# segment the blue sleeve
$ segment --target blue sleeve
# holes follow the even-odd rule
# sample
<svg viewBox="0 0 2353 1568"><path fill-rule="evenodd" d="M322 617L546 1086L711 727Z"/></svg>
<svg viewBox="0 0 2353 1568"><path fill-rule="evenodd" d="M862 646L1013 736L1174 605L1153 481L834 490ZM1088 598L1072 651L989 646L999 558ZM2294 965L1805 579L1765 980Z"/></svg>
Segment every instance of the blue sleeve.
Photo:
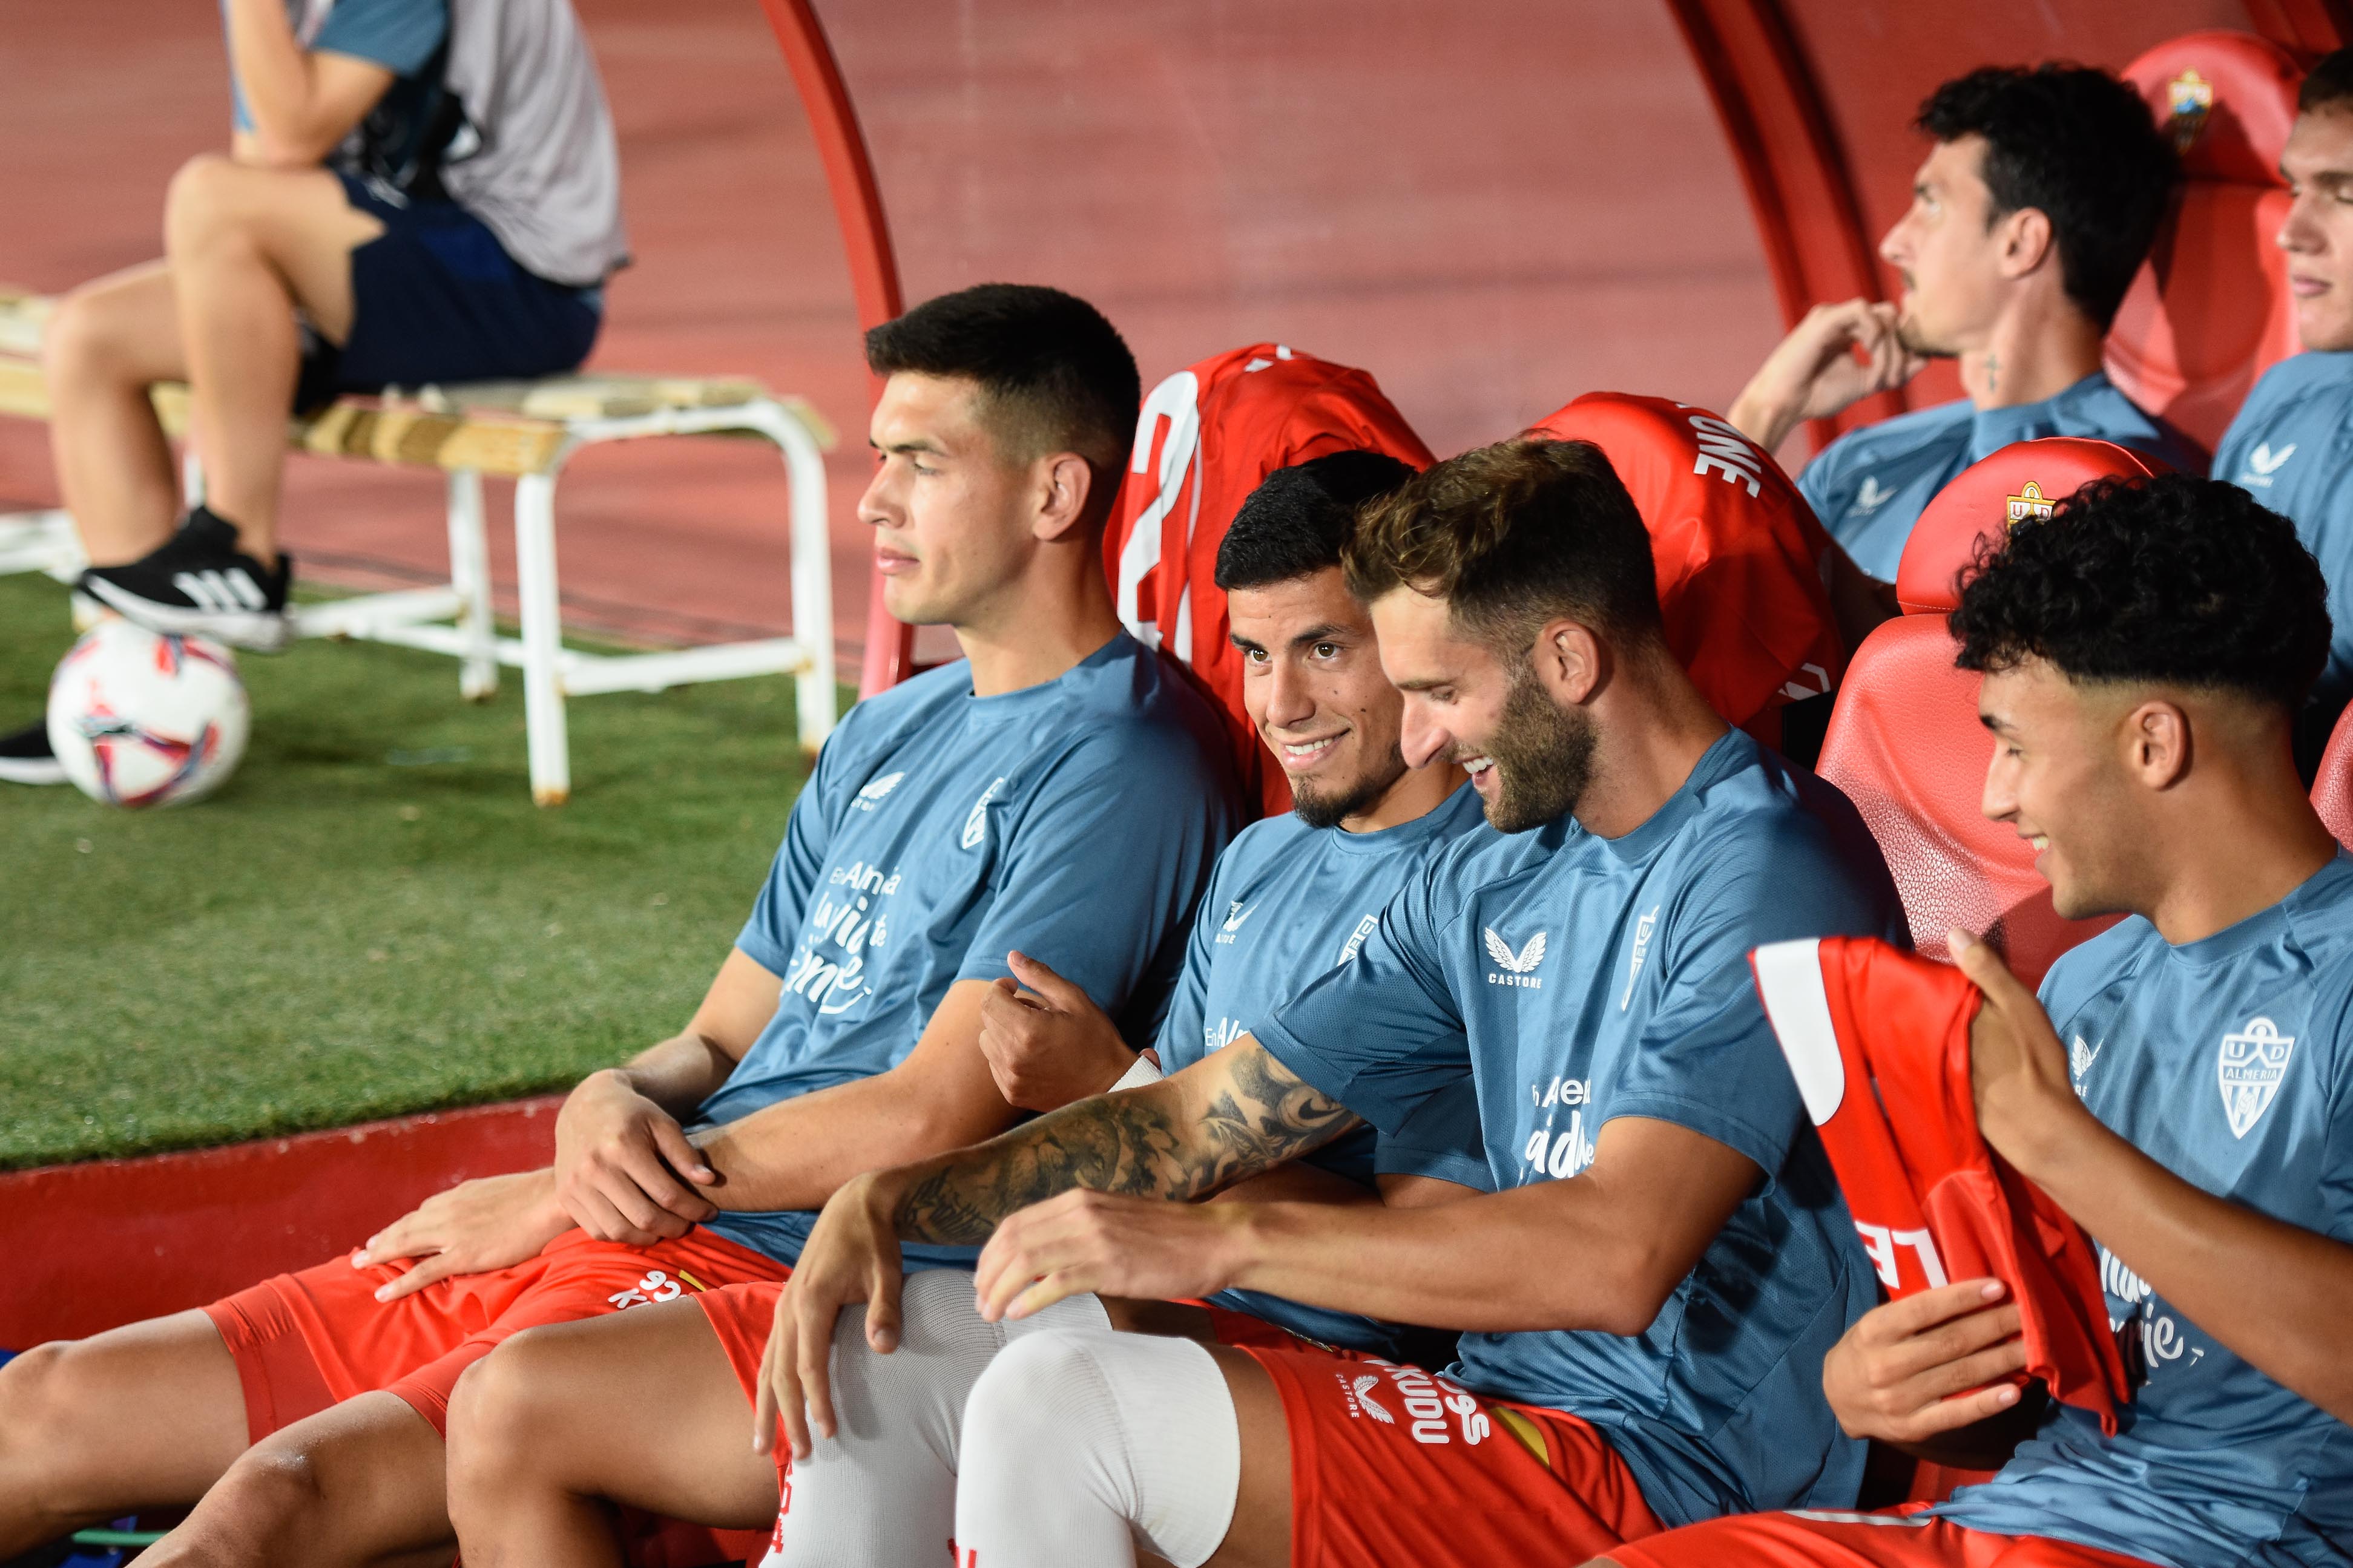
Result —
<svg viewBox="0 0 2353 1568"><path fill-rule="evenodd" d="M956 974L957 981L1008 977L1007 954L1015 948L1047 963L1118 1020L1129 1039L1152 1037L1183 957L1185 936L1219 852L1234 827L1231 802L1181 738L1171 735L1165 747L1082 742L1008 813L1006 845L992 883L989 909L977 926Z"/></svg>
<svg viewBox="0 0 2353 1568"><path fill-rule="evenodd" d="M787 971L810 896L822 869L834 823L828 802L838 794L844 730L838 729L820 752L816 767L791 810L786 835L752 911L735 943L736 948L781 978Z"/></svg>
<svg viewBox="0 0 2353 1568"><path fill-rule="evenodd" d="M1452 1084L1430 1096L1408 1118L1396 1134L1379 1134L1376 1140L1375 1173L1432 1177L1488 1192L1493 1189L1493 1176L1483 1148L1475 1079L1466 1071Z"/></svg>
<svg viewBox="0 0 2353 1568"><path fill-rule="evenodd" d="M1850 431L1835 438L1813 456L1794 479L1799 491L1820 517L1829 517L1831 513L1829 504L1831 491L1838 482L1840 467L1845 452L1857 432Z"/></svg>
<svg viewBox="0 0 2353 1568"><path fill-rule="evenodd" d="M1831 934L1884 935L1886 917L1879 897L1823 847L1829 830L1810 820L1797 818L1767 832L1728 838L1726 850L1710 857L1679 896L1661 936L1660 999L1609 1099L1608 1118L1636 1116L1681 1125L1746 1155L1768 1174L1779 1173L1806 1119L1798 1090L1756 992L1746 956L1753 949L1773 942Z"/></svg>
<svg viewBox="0 0 2353 1568"><path fill-rule="evenodd" d="M1466 1026L1444 973L1442 958L1446 922L1438 910L1440 869L1451 857L1440 857L1391 900L1355 960L1325 973L1265 1018L1253 1032L1260 1043L1303 1080L1390 1136L1401 1133L1424 1105L1469 1077L1471 1058Z"/></svg>
<svg viewBox="0 0 2353 1568"><path fill-rule="evenodd" d="M337 53L378 64L400 78L415 76L429 62L448 34L448 0L336 0L310 45L311 51Z"/></svg>

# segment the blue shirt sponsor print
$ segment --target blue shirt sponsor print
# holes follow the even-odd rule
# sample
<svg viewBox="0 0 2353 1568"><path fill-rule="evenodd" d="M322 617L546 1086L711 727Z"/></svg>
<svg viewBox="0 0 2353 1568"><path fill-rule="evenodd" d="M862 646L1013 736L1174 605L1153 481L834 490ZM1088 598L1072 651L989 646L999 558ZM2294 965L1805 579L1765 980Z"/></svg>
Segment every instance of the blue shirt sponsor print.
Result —
<svg viewBox="0 0 2353 1568"><path fill-rule="evenodd" d="M1477 793L1465 785L1419 819L1363 834L1310 827L1293 815L1262 820L1243 830L1221 857L1195 924L1187 960L1156 1045L1164 1070L1177 1071L1240 1037L1317 976L1354 959L1386 902L1438 853L1466 836L1489 835ZM1480 1144L1476 1097L1466 1071L1453 1090L1436 1097L1394 1136L1360 1127L1306 1156L1307 1162L1370 1189L1377 1173L1427 1174L1485 1190L1490 1182ZM1395 1356L1404 1350L1397 1327L1372 1318L1321 1309L1255 1291L1228 1290L1213 1300L1321 1342Z"/></svg>
<svg viewBox="0 0 2353 1568"><path fill-rule="evenodd" d="M2353 860L2342 853L2277 905L2202 941L2171 947L2146 920L2130 919L2063 956L2045 979L2042 999L2069 1051L2078 1096L2101 1122L2198 1188L2341 1242L2353 1241ZM2353 1552L2353 1429L2291 1392L2206 1333L2104 1247L2101 1263L2110 1318L2137 1387L2111 1439L2084 1414L2057 1405L1991 1483L1961 1489L1936 1512L1971 1529L2051 1536L2179 1568L2220 1564L2348 1564Z"/></svg>
<svg viewBox="0 0 2353 1568"><path fill-rule="evenodd" d="M1895 892L1875 846L1845 797L1731 731L1710 747L1683 784L1645 824L1613 840L1589 834L1567 816L1524 834L1473 836L1453 845L1389 905L1356 958L1276 1012L1259 1038L1302 1078L1384 1130L1399 1127L1468 1069L1478 1094L1483 1150L1496 1187L1574 1177L1590 1163L1604 1126L1620 1116L1670 1121L1740 1151L1769 1177L1742 1204L1645 1332L1626 1338L1591 1331L1466 1334L1451 1377L1479 1393L1563 1409L1595 1424L1636 1474L1651 1509L1670 1525L1767 1507L1852 1505L1862 1475L1862 1446L1841 1436L1820 1394L1821 1357L1876 1297L1875 1282L1749 980L1746 954L1768 941L1842 932L1908 940ZM1530 1260L1530 1267L1575 1268L1565 1258Z"/></svg>
<svg viewBox="0 0 2353 1568"><path fill-rule="evenodd" d="M2149 454L2183 471L2200 471L2205 456L2186 436L2134 405L2102 372L2094 372L2051 398L2030 404L1979 410L1962 398L1848 431L1818 454L1799 475L1798 486L1826 528L1867 574L1890 583L1895 578L1902 552L1923 509L1963 469L2015 442L2055 437L2094 437Z"/></svg>
<svg viewBox="0 0 2353 1568"><path fill-rule="evenodd" d="M929 672L857 705L826 744L736 947L779 978L778 1011L699 1117L705 1122L733 1121L777 1101L883 1072L903 1061L952 984L1006 976L1008 950L1033 953L1081 986L1134 1038L1155 1032L1184 959L1190 913L1240 814L1223 731L1204 701L1153 653L1123 634L1058 679L1001 696L976 697L963 661ZM786 1262L797 1256L813 1213L723 1214L711 1228ZM911 1262L968 1261L971 1249L909 1247Z"/></svg>

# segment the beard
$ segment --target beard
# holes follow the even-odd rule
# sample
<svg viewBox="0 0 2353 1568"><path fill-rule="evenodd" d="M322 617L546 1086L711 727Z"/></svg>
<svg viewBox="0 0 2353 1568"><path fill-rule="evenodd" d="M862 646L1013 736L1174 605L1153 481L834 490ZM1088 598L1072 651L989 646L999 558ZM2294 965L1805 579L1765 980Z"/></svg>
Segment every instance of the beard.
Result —
<svg viewBox="0 0 2353 1568"><path fill-rule="evenodd" d="M1489 823L1501 832L1514 833L1533 828L1571 812L1591 782L1596 739L1591 720L1581 711L1566 711L1555 704L1529 669L1518 670L1504 706L1495 736L1485 750L1498 778L1497 798L1484 808Z"/></svg>
<svg viewBox="0 0 2353 1568"><path fill-rule="evenodd" d="M1293 813L1310 828L1322 829L1337 826L1344 819L1360 815L1377 804L1407 771L1401 752L1393 746L1384 765L1369 766L1345 784L1321 792L1312 785L1293 784Z"/></svg>

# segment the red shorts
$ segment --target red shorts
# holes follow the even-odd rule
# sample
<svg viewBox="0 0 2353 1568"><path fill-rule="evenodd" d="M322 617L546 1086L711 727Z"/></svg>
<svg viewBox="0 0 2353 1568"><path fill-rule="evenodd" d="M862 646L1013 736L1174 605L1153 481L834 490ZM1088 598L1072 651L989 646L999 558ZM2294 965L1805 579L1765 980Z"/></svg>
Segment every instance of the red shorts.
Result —
<svg viewBox="0 0 2353 1568"><path fill-rule="evenodd" d="M1930 1504L1916 1504L1873 1513L1778 1512L1731 1517L1684 1527L1609 1553L1621 1568L1715 1568L1719 1564L1754 1564L1760 1568L2149 1568L2145 1561L2044 1537L2010 1536L1971 1530L1945 1521L1913 1517Z"/></svg>
<svg viewBox="0 0 2353 1568"><path fill-rule="evenodd" d="M444 1279L390 1303L376 1302L373 1292L406 1271L407 1264L353 1268L347 1258L266 1280L206 1308L236 1360L245 1397L250 1441L257 1441L336 1402L378 1389L395 1393L446 1435L448 1403L459 1373L507 1337L527 1327L571 1321L745 1280L777 1280L788 1272L783 1265L699 1226L681 1238L642 1248L596 1240L577 1230L565 1233L528 1262L505 1269Z"/></svg>
<svg viewBox="0 0 2353 1568"><path fill-rule="evenodd" d="M1490 1568L1497 1563L1579 1563L1660 1530L1631 1472L1590 1425L1565 1413L1487 1399L1417 1368L1318 1351L1249 1348L1244 1348L1271 1376L1282 1397L1292 1449L1293 1568L1356 1568L1367 1563L1411 1563L1434 1568Z"/></svg>

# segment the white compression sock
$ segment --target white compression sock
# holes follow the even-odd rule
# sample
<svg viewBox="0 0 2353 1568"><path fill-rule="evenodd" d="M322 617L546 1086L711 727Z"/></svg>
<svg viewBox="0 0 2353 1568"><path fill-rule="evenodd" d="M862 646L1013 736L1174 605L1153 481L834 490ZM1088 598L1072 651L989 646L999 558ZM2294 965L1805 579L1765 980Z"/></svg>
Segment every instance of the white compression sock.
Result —
<svg viewBox="0 0 2353 1568"><path fill-rule="evenodd" d="M1241 1459L1238 1420L1223 1373L1207 1349L1192 1341L1107 1331L1059 1331L1031 1336L1006 1348L979 1378L966 1403L955 1517L956 1562L980 1568L1131 1568L1139 1546L1181 1568L1197 1568L1219 1548L1231 1525Z"/></svg>
<svg viewBox="0 0 2353 1568"><path fill-rule="evenodd" d="M878 1355L866 1342L864 1306L846 1310L837 1322L830 1363L838 1428L834 1438L814 1437L810 1458L792 1462L776 1546L760 1568L891 1568L939 1562L954 1534L958 1437L964 1406L976 1380L1009 1341L1054 1328L1109 1330L1105 1310L1094 1296L1072 1297L1028 1320L991 1324L977 1315L973 1275L962 1269L938 1268L910 1274L903 1284L901 1346L889 1355Z"/></svg>

